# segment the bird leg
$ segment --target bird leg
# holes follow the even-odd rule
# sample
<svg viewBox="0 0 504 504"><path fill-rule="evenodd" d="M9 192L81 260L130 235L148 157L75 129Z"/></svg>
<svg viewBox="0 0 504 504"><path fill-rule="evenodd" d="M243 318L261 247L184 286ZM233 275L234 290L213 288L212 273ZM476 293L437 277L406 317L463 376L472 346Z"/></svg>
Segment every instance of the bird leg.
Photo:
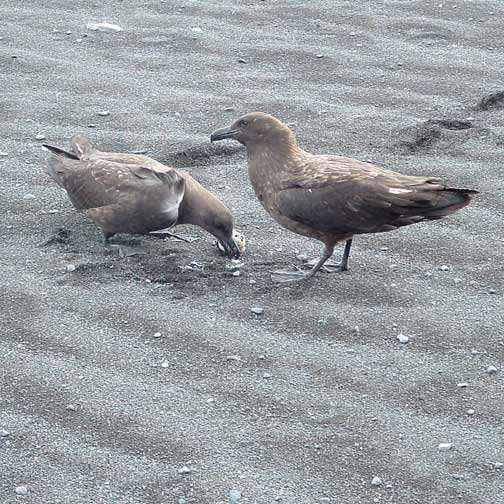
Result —
<svg viewBox="0 0 504 504"><path fill-rule="evenodd" d="M348 262L351 248L352 244L352 238L351 238L347 240L346 239L344 251L340 266L340 270L338 271L347 271L348 269Z"/></svg>
<svg viewBox="0 0 504 504"><path fill-rule="evenodd" d="M149 233L149 236L154 236L154 237L163 239L167 237L169 237L174 238L187 243L191 243L190 239L185 238L171 232L165 231L161 232L153 232Z"/></svg>
<svg viewBox="0 0 504 504"><path fill-rule="evenodd" d="M318 262L309 272L304 273L301 271L278 270L273 272L271 275L272 281L279 283L289 283L296 282L308 279L314 276L320 269L327 260L332 256L334 249L334 245L328 245L326 244L322 258Z"/></svg>
<svg viewBox="0 0 504 504"><path fill-rule="evenodd" d="M110 233L103 231L103 244L105 248L109 248L110 244L110 243L109 239L113 237L115 233Z"/></svg>

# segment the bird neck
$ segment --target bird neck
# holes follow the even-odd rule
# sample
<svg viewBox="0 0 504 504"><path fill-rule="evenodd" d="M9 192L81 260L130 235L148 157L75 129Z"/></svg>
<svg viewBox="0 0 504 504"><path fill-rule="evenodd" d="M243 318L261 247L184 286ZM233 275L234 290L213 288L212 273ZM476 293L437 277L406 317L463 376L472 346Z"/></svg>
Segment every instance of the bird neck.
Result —
<svg viewBox="0 0 504 504"><path fill-rule="evenodd" d="M176 224L189 224L199 226L215 236L214 217L222 212L230 212L219 199L207 190L188 174L184 172L180 172L186 182L184 196L179 208L179 217Z"/></svg>
<svg viewBox="0 0 504 504"><path fill-rule="evenodd" d="M289 131L284 134L278 134L263 140L246 146L249 163L256 163L254 162L278 164L287 167L286 161L298 158L305 153L299 147L296 139L292 133Z"/></svg>

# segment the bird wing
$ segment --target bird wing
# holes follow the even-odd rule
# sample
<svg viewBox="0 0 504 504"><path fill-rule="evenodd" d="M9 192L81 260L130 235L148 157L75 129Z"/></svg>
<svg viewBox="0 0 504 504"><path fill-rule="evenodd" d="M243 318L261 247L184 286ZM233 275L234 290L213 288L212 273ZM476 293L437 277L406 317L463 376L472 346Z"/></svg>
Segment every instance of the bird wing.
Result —
<svg viewBox="0 0 504 504"><path fill-rule="evenodd" d="M282 188L278 195L277 204L280 212L288 218L324 232L339 234L363 233L385 231L423 220L427 211L436 207L439 201L437 193L446 187L439 180L426 177L413 177L386 170L371 164L347 158L335 156L307 156L281 183Z"/></svg>
<svg viewBox="0 0 504 504"><path fill-rule="evenodd" d="M75 207L79 210L102 207L118 203L124 203L134 204L141 202L148 207L152 207L156 202L165 206L178 206L184 194L184 179L173 169L163 172L157 172L148 167L111 162L100 159L84 162L65 159L57 159L60 165L58 172L61 184L66 190Z"/></svg>

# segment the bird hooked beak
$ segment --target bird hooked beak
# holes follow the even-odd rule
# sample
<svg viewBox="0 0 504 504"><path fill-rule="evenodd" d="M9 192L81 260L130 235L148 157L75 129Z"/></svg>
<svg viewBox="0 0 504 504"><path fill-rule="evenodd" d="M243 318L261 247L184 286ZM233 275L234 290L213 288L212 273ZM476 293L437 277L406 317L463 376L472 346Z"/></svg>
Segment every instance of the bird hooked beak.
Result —
<svg viewBox="0 0 504 504"><path fill-rule="evenodd" d="M211 142L219 141L228 138L233 138L239 131L240 130L236 130L229 128L231 127L224 127L226 128L221 128L216 130L211 134L210 139Z"/></svg>
<svg viewBox="0 0 504 504"><path fill-rule="evenodd" d="M237 259L241 257L245 250L246 242L245 236L234 228L232 236L229 240L224 241L218 240L216 243L218 249L224 254L233 259Z"/></svg>
<svg viewBox="0 0 504 504"><path fill-rule="evenodd" d="M225 249L228 256L233 259L237 259L241 257L241 252L234 239L232 239L226 243L223 243L224 249Z"/></svg>

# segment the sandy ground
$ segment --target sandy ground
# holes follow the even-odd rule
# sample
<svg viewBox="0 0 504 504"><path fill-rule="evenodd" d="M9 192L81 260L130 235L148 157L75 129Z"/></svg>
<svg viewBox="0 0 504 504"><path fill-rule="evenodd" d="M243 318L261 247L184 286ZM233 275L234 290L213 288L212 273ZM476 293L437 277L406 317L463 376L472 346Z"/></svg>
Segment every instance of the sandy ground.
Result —
<svg viewBox="0 0 504 504"><path fill-rule="evenodd" d="M504 110L496 99L484 110L476 106L486 94L503 89L504 4L500 1L287 1L258 0L47 2L3 0L0 5L0 152L0 191L1 280L0 503L214 504L234 501L265 504L428 503L498 504L504 501L504 428L503 192ZM208 146L208 133L251 109L270 112L291 124L305 150L345 154L407 173L443 175L456 184L482 190L474 204L446 221L355 239L350 272L321 275L303 287L274 287L268 271L296 263L296 251L315 257L320 245L282 230L262 211L248 184L243 150L230 144ZM110 254L101 246L99 230L74 210L63 192L42 172L47 158L35 136L42 134L52 143L62 145L76 132L83 132L104 150L144 150L157 159L187 168L232 209L250 244L239 277L231 277L210 236L193 228L177 228L178 233L199 238L193 244L123 236ZM118 22L125 31L113 34L86 31L86 22ZM61 241L41 246L59 228L66 230ZM399 332L411 337L408 345L397 342ZM438 451L439 443L453 443L450 451ZM25 485L29 493L17 496L14 488ZM264 307L263 315L252 314L250 307ZM383 485L370 485L375 475Z"/></svg>

